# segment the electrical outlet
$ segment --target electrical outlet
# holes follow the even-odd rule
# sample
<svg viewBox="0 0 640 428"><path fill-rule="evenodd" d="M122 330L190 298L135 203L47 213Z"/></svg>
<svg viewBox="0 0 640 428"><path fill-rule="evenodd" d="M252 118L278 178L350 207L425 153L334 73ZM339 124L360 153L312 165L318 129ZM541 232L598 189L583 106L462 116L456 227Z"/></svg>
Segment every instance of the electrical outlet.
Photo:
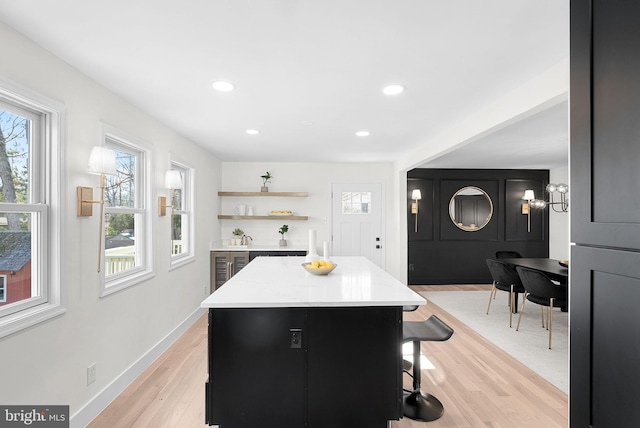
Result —
<svg viewBox="0 0 640 428"><path fill-rule="evenodd" d="M294 349L298 349L302 348L302 329L297 328L294 328L290 329L290 347Z"/></svg>
<svg viewBox="0 0 640 428"><path fill-rule="evenodd" d="M87 369L87 386L90 385L96 381L96 363L91 364Z"/></svg>

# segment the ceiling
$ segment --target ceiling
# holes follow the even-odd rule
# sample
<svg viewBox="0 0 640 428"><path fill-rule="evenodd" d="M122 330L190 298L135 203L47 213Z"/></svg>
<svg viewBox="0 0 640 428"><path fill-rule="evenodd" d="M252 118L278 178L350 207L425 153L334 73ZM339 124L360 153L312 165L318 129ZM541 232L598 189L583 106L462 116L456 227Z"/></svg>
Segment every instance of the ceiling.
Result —
<svg viewBox="0 0 640 428"><path fill-rule="evenodd" d="M197 144L202 145L223 161L346 162L394 161L424 145L431 139L568 57L568 2L556 0L314 0L189 0L181 2L162 0L120 0L98 1L68 0L0 0L0 19L123 98ZM435 167L525 167L522 163L543 167L567 158L567 107L566 102L464 145L426 164ZM390 83L403 84L407 91L397 96L382 95L381 88ZM210 87L215 80L231 81L237 88L231 92L217 92ZM354 135L358 130L369 130L368 138ZM259 135L246 135L246 129L259 129Z"/></svg>

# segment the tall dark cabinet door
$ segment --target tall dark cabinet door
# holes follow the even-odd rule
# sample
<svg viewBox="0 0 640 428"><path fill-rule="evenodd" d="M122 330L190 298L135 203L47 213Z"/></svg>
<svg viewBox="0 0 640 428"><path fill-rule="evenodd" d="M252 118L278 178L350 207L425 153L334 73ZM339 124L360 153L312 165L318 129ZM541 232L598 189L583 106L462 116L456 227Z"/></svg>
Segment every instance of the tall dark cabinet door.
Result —
<svg viewBox="0 0 640 428"><path fill-rule="evenodd" d="M274 427L304 427L307 416L305 387L306 353L304 347L292 348L289 333L292 328L304 329L307 317L303 308L268 308L222 309L217 308L209 311L209 381L206 388L207 422L225 428ZM287 411L281 411L286 406Z"/></svg>
<svg viewBox="0 0 640 428"><path fill-rule="evenodd" d="M572 0L571 5L571 107L571 188L570 201L572 241L578 244L633 249L640 248L640 51L640 26L637 21L640 14L640 2L625 0Z"/></svg>
<svg viewBox="0 0 640 428"><path fill-rule="evenodd" d="M640 426L640 413L636 404L640 391L640 319L637 308L640 297L640 177L640 27L640 2L628 0L571 0L571 143L570 147L571 165L571 239L576 245L572 247L570 273L570 427L603 427Z"/></svg>

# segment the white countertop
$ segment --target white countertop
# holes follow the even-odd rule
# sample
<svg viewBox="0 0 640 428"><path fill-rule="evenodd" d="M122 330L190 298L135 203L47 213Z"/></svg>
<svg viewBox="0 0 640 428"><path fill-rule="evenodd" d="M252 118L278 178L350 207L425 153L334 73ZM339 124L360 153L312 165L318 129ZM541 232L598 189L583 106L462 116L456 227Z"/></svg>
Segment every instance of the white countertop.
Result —
<svg viewBox="0 0 640 428"><path fill-rule="evenodd" d="M255 259L200 304L202 308L312 307L387 306L421 305L426 304L426 300L364 257L335 257L331 260L338 265L332 272L325 276L312 275L305 271L301 265L304 261L305 257L260 257Z"/></svg>

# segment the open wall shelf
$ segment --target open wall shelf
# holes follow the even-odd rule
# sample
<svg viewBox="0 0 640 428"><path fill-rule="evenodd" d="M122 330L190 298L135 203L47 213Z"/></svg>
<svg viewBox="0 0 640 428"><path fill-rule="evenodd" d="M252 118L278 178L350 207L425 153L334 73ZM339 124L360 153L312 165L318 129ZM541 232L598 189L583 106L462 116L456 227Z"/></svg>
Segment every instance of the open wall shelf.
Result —
<svg viewBox="0 0 640 428"><path fill-rule="evenodd" d="M217 196L224 197L307 197L309 192L243 192L223 191L219 191Z"/></svg>
<svg viewBox="0 0 640 428"><path fill-rule="evenodd" d="M225 219L238 220L281 220L279 221L286 220L308 220L308 216L299 216L295 215L287 216L264 216L256 215L252 216L230 215L218 215L218 219L227 220Z"/></svg>

